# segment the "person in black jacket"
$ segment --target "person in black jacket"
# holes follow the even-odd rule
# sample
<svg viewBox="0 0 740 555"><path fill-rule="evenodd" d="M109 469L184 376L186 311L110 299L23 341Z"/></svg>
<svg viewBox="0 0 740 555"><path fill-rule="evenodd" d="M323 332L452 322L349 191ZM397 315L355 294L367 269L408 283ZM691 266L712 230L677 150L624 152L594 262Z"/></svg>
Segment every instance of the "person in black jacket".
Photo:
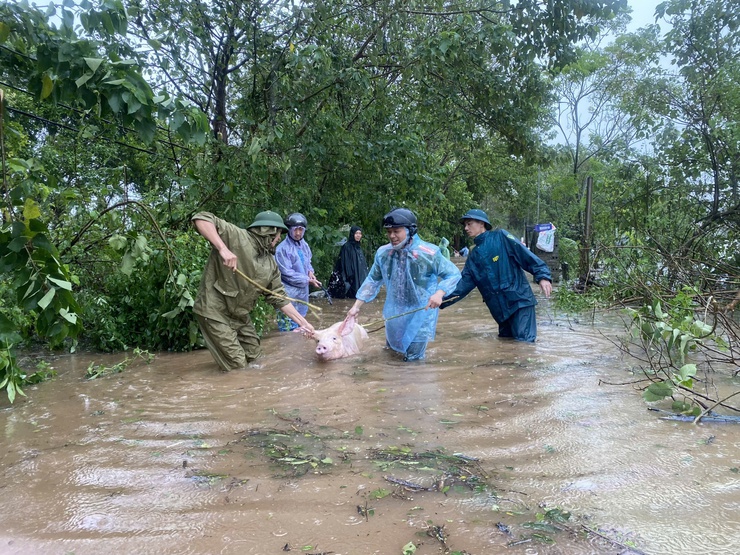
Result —
<svg viewBox="0 0 740 555"><path fill-rule="evenodd" d="M339 256L336 262L334 270L336 274L342 281L343 287L339 286L339 290L330 291L333 296L339 298L355 298L357 291L367 276L368 272L368 267L366 258L361 248L360 243L362 236L362 232L361 228L357 226L353 226L350 230L347 242L341 248Z"/></svg>

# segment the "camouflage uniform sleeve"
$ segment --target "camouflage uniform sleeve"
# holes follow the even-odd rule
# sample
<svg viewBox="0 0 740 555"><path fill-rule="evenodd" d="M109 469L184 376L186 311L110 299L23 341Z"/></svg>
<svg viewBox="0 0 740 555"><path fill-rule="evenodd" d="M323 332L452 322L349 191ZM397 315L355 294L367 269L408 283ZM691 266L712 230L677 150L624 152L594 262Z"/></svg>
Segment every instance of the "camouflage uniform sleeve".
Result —
<svg viewBox="0 0 740 555"><path fill-rule="evenodd" d="M212 223L216 228L217 232L229 249L231 249L231 241L241 233L242 229L237 226L217 217L211 213L206 211L197 213L191 218L191 222L195 223L195 220L202 220Z"/></svg>

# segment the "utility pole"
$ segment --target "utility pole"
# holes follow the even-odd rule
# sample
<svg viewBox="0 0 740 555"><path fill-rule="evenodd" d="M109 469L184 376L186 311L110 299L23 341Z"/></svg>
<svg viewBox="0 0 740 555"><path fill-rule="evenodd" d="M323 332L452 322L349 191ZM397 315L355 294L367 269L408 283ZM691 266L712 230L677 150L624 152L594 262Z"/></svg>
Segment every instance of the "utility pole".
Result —
<svg viewBox="0 0 740 555"><path fill-rule="evenodd" d="M537 193L537 202L536 219L535 223L537 224L541 223L540 220L540 199L541 177L541 170L538 170Z"/></svg>
<svg viewBox="0 0 740 555"><path fill-rule="evenodd" d="M586 197L585 218L583 240L580 259L580 273L582 277L584 285L584 293L588 286L590 270L591 225L592 215L592 205L593 179L590 175L586 180Z"/></svg>

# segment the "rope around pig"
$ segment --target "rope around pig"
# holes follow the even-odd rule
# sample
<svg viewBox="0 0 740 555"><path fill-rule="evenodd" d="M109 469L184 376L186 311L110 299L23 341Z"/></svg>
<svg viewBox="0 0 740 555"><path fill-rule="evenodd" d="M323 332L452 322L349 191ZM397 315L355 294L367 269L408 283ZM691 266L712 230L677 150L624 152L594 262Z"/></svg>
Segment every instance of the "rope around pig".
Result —
<svg viewBox="0 0 740 555"><path fill-rule="evenodd" d="M250 278L236 267L234 271L253 285L266 293L291 302L295 302L305 304L311 311L315 317L320 318L316 311L321 312L322 308L299 299L292 298L270 290L262 286Z"/></svg>
<svg viewBox="0 0 740 555"><path fill-rule="evenodd" d="M368 331L368 333L373 333L383 328L388 320L390 320L408 315L422 310L426 310L428 307L425 306L415 309L402 313L386 318L365 324L360 325L364 328L367 328L379 324L383 324L376 329ZM456 296L447 300L453 300L459 298Z"/></svg>

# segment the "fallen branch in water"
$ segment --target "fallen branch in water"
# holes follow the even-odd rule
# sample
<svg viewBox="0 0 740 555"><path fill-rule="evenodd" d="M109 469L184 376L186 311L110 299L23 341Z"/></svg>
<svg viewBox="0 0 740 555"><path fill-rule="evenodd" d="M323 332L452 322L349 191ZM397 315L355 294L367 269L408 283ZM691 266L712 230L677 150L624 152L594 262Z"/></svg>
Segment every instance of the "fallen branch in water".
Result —
<svg viewBox="0 0 740 555"><path fill-rule="evenodd" d="M701 419L706 417L711 411L713 409L719 405L721 405L730 398L736 395L740 394L740 391L737 391L720 400L710 407L709 407L704 410L697 416L693 422L696 425Z"/></svg>
<svg viewBox="0 0 740 555"><path fill-rule="evenodd" d="M615 545L623 548L637 555L646 555L646 553L611 538L597 531L592 529L587 526L582 524L582 528L588 532L597 536Z"/></svg>

